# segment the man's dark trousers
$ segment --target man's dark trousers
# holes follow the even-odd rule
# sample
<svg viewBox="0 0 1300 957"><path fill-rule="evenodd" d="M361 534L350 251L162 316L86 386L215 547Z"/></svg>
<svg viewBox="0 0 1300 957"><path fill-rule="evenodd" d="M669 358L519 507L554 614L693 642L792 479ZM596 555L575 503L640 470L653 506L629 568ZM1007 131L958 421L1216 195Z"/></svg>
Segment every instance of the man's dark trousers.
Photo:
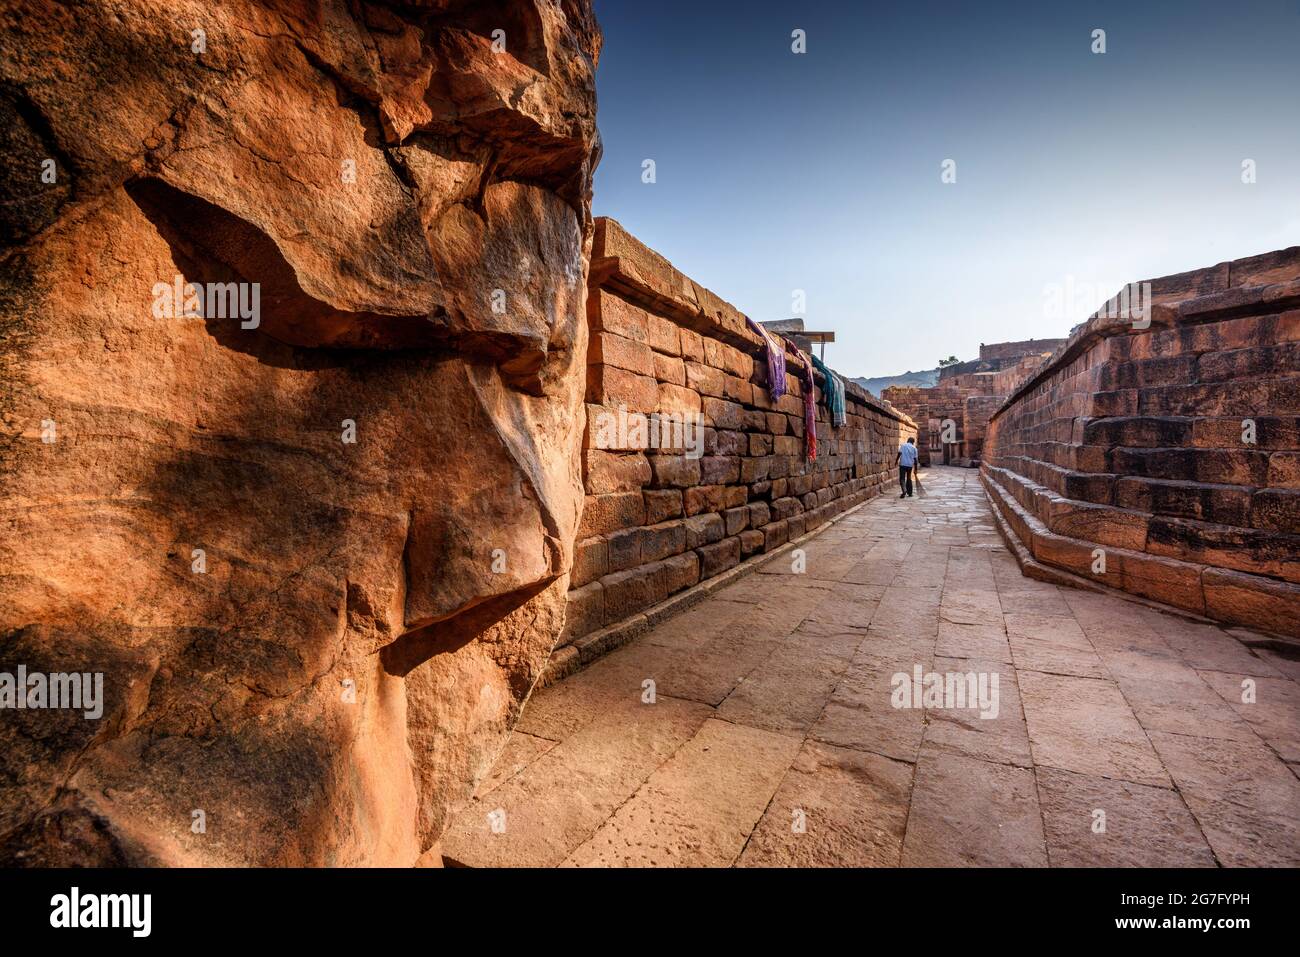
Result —
<svg viewBox="0 0 1300 957"><path fill-rule="evenodd" d="M913 493L912 476L912 467L899 465L899 471L900 493L911 496Z"/></svg>

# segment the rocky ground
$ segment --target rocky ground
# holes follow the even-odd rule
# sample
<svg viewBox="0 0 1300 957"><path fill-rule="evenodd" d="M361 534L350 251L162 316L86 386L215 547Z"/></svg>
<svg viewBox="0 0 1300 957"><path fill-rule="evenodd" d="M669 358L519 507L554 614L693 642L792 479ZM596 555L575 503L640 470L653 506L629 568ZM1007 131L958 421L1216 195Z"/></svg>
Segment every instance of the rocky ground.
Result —
<svg viewBox="0 0 1300 957"><path fill-rule="evenodd" d="M806 569L795 573L786 554L579 673L532 696L505 752L443 843L447 862L469 865L1153 866L1300 865L1300 665L1254 635L1189 621L1116 597L1056 587L1024 578L996 534L975 471L937 468L925 472L926 498L876 498L804 545ZM980 718L980 708L894 708L892 676L921 669L999 677L997 717Z"/></svg>

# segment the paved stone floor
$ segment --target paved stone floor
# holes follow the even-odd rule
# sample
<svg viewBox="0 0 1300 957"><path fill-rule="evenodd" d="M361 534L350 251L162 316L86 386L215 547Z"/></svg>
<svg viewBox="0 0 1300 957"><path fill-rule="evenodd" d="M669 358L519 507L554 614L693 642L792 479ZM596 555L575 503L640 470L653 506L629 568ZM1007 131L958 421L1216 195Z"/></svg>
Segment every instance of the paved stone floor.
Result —
<svg viewBox="0 0 1300 957"><path fill-rule="evenodd" d="M998 538L975 470L935 468L925 472L926 498L873 500L803 545L807 567L799 574L787 554L560 683L535 694L498 762L443 843L447 860L472 866L605 866L1300 865L1300 666L1280 644L1186 620L1120 599L1024 579ZM997 717L981 718L979 707L894 707L896 673L912 676L917 665L925 672L966 673L998 679Z"/></svg>

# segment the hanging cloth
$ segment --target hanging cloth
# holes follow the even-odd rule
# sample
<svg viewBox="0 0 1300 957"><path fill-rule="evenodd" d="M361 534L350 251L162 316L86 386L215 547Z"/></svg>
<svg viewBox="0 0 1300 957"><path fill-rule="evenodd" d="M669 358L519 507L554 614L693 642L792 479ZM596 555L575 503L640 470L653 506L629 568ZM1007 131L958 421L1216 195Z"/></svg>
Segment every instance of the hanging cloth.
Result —
<svg viewBox="0 0 1300 957"><path fill-rule="evenodd" d="M746 316L746 321L750 329L760 336L765 344L768 373L768 384L770 396L774 402L785 394L785 379L786 369L784 349L782 343L760 325Z"/></svg>
<svg viewBox="0 0 1300 957"><path fill-rule="evenodd" d="M806 459L810 462L815 461L817 455L815 385L813 367L807 355L790 342L798 358L800 365L800 378L803 385Z"/></svg>
<svg viewBox="0 0 1300 957"><path fill-rule="evenodd" d="M813 364L823 374L826 384L825 390L827 402L831 415L832 426L839 427L846 424L845 392L843 381L835 374L814 354L810 354Z"/></svg>

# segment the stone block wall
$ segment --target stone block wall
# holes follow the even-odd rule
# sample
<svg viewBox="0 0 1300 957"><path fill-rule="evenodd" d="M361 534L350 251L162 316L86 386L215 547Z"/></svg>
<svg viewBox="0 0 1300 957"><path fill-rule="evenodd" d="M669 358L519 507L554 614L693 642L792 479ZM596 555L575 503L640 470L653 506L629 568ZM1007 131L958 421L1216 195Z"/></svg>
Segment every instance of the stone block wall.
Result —
<svg viewBox="0 0 1300 957"><path fill-rule="evenodd" d="M1112 587L1220 621L1285 634L1300 636L1300 246L1151 281L1153 308L1148 329L1122 319L1095 317L1076 329L1065 348L1014 393L988 424L982 478L1005 528L1030 574Z"/></svg>
<svg viewBox="0 0 1300 957"><path fill-rule="evenodd" d="M882 398L896 409L913 419L917 426L917 443L919 450L919 463L924 466L929 466L932 449L937 448L938 428L932 428L928 397L931 390L913 386L890 386L882 390Z"/></svg>
<svg viewBox="0 0 1300 957"><path fill-rule="evenodd" d="M930 387L891 386L882 391L883 398L918 422L921 465L940 464L971 466L979 464L988 420L1009 394L1051 358L1051 348L1064 346L1066 339L1045 339L1010 343L980 344L980 358L942 368L937 386ZM943 422L950 419L953 423L951 441L943 442Z"/></svg>
<svg viewBox="0 0 1300 957"><path fill-rule="evenodd" d="M681 273L612 220L597 219L587 309L590 339L587 382L587 425L583 456L585 499L568 598L567 622L556 661L562 663L592 646L591 636L689 587L811 531L836 514L896 484L895 455L900 444L917 433L914 421L859 387L846 382L847 424L833 429L817 388L817 460L806 462L803 391L791 349L787 349L786 395L775 401L770 398L764 348L739 311ZM622 413L698 414L703 427L701 455L687 455L682 444L641 442L637 448L606 448L597 423L616 421Z"/></svg>
<svg viewBox="0 0 1300 957"><path fill-rule="evenodd" d="M1067 339L1055 339L1029 340L988 344L980 343L980 359L985 361L1008 360L1018 360L1024 356L1032 354L1050 353L1065 345Z"/></svg>
<svg viewBox="0 0 1300 957"><path fill-rule="evenodd" d="M964 430L964 443L963 450L967 459L973 463L981 460L988 423L993 415L1006 399L1001 395L969 395L963 401L962 421Z"/></svg>

